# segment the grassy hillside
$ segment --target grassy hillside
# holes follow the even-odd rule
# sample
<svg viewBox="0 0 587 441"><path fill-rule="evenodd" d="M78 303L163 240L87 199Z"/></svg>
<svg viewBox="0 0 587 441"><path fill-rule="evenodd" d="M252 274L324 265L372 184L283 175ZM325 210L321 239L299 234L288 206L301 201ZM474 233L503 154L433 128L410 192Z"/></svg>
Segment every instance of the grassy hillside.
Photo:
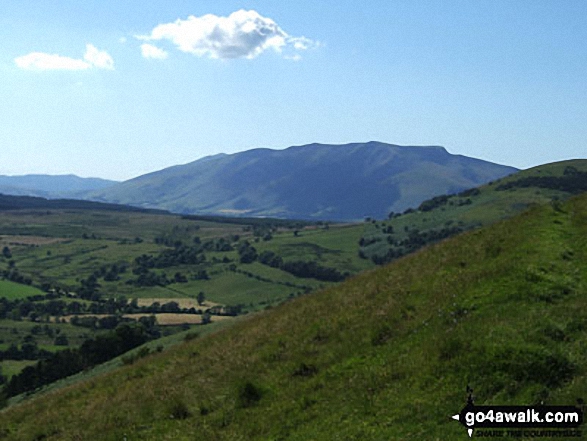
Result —
<svg viewBox="0 0 587 441"><path fill-rule="evenodd" d="M3 439L148 439L290 439L295 440L370 439L379 440L466 439L462 426L448 418L464 406L466 384L473 386L478 404L530 404L542 401L553 404L574 404L577 398L587 396L587 357L584 350L587 339L586 287L587 267L587 195L562 204L548 204L487 228L455 237L399 260L386 267L364 273L336 287L300 298L248 319L218 333L185 343L164 353L149 356L115 372L8 409L0 414Z"/></svg>
<svg viewBox="0 0 587 441"><path fill-rule="evenodd" d="M514 168L449 153L444 148L435 146L427 147L399 146L375 142L338 145L315 144L291 147L283 150L256 149L229 155L218 155L145 175L90 194L98 200L123 203L138 206L160 208L180 213L210 213L228 215L279 217L293 219L313 219L347 221L361 220L366 216L383 218L391 210L403 210L437 194L450 193L479 185L515 172Z"/></svg>
<svg viewBox="0 0 587 441"><path fill-rule="evenodd" d="M24 298L36 295L42 294L42 291L35 287L9 281L5 280L0 280L0 296L11 300L16 299Z"/></svg>
<svg viewBox="0 0 587 441"><path fill-rule="evenodd" d="M477 228L510 217L535 204L543 204L555 200L564 200L573 195L587 190L587 160L571 160L543 165L519 172L474 189L470 189L453 195L444 196L440 195L424 202L417 207L393 215L390 219L375 221L366 226L361 243L361 255L378 263L390 261L397 257L408 253L428 242L453 235L459 232Z"/></svg>

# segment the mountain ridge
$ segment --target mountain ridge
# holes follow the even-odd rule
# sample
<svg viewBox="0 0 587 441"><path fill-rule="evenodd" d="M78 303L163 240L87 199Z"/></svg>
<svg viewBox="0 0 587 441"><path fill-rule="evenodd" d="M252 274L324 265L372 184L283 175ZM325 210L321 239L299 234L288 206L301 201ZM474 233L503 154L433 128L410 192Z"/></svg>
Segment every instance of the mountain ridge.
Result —
<svg viewBox="0 0 587 441"><path fill-rule="evenodd" d="M443 146L401 146L372 141L365 143L354 143L333 145L316 143L289 147L282 150L258 148L236 153L216 155L146 174L86 195L91 199L154 208L161 208L184 214L218 214L235 213L251 216L261 216L349 221L359 220L365 217L385 217L389 211L401 211L437 194L458 192L515 172L515 168L450 153Z"/></svg>

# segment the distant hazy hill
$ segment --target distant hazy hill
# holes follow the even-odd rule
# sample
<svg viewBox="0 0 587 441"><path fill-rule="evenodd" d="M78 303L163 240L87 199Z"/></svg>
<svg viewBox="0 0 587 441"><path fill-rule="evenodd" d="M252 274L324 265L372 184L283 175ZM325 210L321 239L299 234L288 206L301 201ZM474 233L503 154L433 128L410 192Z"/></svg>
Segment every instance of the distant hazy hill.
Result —
<svg viewBox="0 0 587 441"><path fill-rule="evenodd" d="M117 182L98 178L83 178L73 175L46 175L30 174L32 175L14 176L0 176L0 193L14 195L36 196L52 198L65 197L81 197L85 192L104 189L116 183Z"/></svg>
<svg viewBox="0 0 587 441"><path fill-rule="evenodd" d="M47 210L51 209L86 210L98 210L128 212L145 212L164 213L163 210L146 209L124 205L83 200L73 199L48 199L40 197L28 196L6 195L0 193L0 211L7 210Z"/></svg>
<svg viewBox="0 0 587 441"><path fill-rule="evenodd" d="M293 147L283 150L257 149L229 155L217 155L152 173L91 193L90 198L145 207L155 207L181 213L200 213L297 218L304 219L358 220L366 216L385 217L389 211L401 211L409 207L417 206L424 200L436 195L461 191L513 173L517 169L446 152L443 147L410 147L371 142L365 143L338 145L313 144Z"/></svg>

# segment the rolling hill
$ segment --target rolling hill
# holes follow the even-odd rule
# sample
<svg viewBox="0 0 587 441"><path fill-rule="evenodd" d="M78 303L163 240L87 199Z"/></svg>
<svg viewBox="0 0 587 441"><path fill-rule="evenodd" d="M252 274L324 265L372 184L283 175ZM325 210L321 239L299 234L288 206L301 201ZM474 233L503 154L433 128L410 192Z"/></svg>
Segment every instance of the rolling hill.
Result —
<svg viewBox="0 0 587 441"><path fill-rule="evenodd" d="M116 181L107 180L99 178L82 178L72 174L66 175L48 175L30 174L32 175L12 176L0 176L0 193L12 195L35 196L49 198L80 198L86 193L91 191L102 190L116 183Z"/></svg>
<svg viewBox="0 0 587 441"><path fill-rule="evenodd" d="M565 200L574 195L587 191L587 160L583 159L563 161L537 166L453 195L438 195L421 203L418 207L393 214L389 220L374 222L366 226L361 242L361 255L378 263L384 263L411 252L425 244L468 230L478 228L515 215L533 205Z"/></svg>
<svg viewBox="0 0 587 441"><path fill-rule="evenodd" d="M316 219L346 221L361 220L365 217L385 218L391 210L396 211L419 205L422 201L438 194L453 193L485 183L515 172L514 168L449 153L442 147L410 147L391 145L377 142L336 145L315 144L291 147L284 150L256 149L229 155L223 154L204 158L188 164L176 166L152 173L88 194L90 199L153 208L162 208L176 213L263 216L298 219Z"/></svg>
<svg viewBox="0 0 587 441"><path fill-rule="evenodd" d="M8 195L0 193L0 211L9 210L65 209L86 210L98 210L126 212L140 212L165 213L165 210L147 209L119 204L107 203L75 199L49 199L41 197Z"/></svg>
<svg viewBox="0 0 587 441"><path fill-rule="evenodd" d="M578 398L587 396L587 357L584 350L587 339L587 299L585 295L587 272L587 194L566 201L540 205L510 219L454 237L320 292L304 296L246 319L218 333L186 342L161 354L149 355L117 371L7 409L0 414L1 437L8 440L141 439L147 440L244 439L332 440L337 439L404 440L467 439L463 427L449 418L465 405L467 384L475 389L476 404L574 404Z"/></svg>

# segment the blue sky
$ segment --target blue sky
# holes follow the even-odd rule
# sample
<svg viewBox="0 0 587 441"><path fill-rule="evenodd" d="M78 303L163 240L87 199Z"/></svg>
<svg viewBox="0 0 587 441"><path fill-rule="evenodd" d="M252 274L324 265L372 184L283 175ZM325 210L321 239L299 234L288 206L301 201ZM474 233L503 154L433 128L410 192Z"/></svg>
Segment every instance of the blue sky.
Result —
<svg viewBox="0 0 587 441"><path fill-rule="evenodd" d="M587 157L587 2L582 0L398 1L229 1L2 0L0 8L0 174L65 173L122 180L219 152L230 153L258 147L279 148L315 142L340 143L375 140L402 145L444 145L449 151L522 168L564 159Z"/></svg>

